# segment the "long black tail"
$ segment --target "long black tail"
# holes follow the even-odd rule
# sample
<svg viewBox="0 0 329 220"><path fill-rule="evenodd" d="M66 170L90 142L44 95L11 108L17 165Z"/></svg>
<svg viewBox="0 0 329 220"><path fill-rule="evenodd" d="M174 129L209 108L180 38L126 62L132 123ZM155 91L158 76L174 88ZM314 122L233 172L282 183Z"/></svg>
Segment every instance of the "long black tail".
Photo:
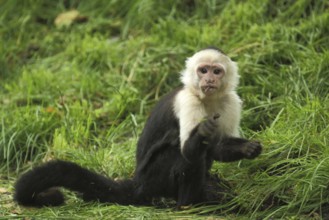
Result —
<svg viewBox="0 0 329 220"><path fill-rule="evenodd" d="M85 201L97 200L101 202L117 203L123 205L134 204L138 204L134 194L134 184L133 180L115 181L88 170L74 163L65 161L56 160L47 163L33 169L22 175L17 181L15 185L15 192L14 199L19 204L27 206L52 206L61 205L64 201L64 195L57 189L52 187L62 187L82 193L82 196Z"/></svg>

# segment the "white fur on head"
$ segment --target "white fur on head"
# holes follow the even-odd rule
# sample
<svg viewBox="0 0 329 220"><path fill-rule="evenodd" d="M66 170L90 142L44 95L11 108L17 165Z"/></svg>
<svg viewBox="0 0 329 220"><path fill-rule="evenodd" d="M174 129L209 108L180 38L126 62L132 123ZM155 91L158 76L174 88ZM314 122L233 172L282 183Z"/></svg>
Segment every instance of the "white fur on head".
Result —
<svg viewBox="0 0 329 220"><path fill-rule="evenodd" d="M209 49L201 50L186 60L186 67L181 74L181 80L185 86L176 96L174 102L174 110L175 116L179 119L181 151L184 149L185 143L191 135L192 130L202 122L206 117L211 117L215 114L220 114L220 118L217 119L218 127L217 131L219 136L239 137L239 128L241 109L241 101L235 90L239 81L238 69L237 64L228 57L219 51L211 48ZM214 64L223 66L225 73L220 79L219 87L215 95L208 98L203 93L201 88L199 88L200 82L199 76L196 69L201 65L207 64L211 65Z"/></svg>
<svg viewBox="0 0 329 220"><path fill-rule="evenodd" d="M238 68L237 64L230 59L230 58L223 54L219 51L215 49L210 48L206 49L200 51L196 53L191 57L186 60L186 68L181 73L181 80L185 87L193 90L198 93L200 92L200 88L198 86L199 79L196 72L198 65L202 63L221 64L224 68L226 72L222 79L222 83L221 87L218 91L219 93L223 93L235 90L239 82Z"/></svg>

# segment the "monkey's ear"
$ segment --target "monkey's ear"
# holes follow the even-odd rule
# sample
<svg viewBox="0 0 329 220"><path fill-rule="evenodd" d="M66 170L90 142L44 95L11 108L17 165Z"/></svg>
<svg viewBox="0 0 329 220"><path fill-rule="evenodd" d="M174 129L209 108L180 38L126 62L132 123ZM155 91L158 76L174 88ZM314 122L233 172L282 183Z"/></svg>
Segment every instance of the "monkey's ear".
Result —
<svg viewBox="0 0 329 220"><path fill-rule="evenodd" d="M181 75L180 79L183 84L184 85L191 88L197 88L198 86L198 77L196 73L194 73L194 69L195 68L186 66L186 70L185 68L181 73Z"/></svg>
<svg viewBox="0 0 329 220"><path fill-rule="evenodd" d="M238 73L238 66L236 62L230 60L227 66L227 73L223 79L225 82L226 86L226 90L230 91L234 91L237 87L239 83L239 80L240 76Z"/></svg>

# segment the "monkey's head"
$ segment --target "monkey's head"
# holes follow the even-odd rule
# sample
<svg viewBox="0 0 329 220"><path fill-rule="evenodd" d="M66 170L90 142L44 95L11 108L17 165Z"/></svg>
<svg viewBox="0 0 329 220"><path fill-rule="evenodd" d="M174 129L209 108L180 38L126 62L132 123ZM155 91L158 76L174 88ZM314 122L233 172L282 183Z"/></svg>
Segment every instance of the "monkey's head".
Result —
<svg viewBox="0 0 329 220"><path fill-rule="evenodd" d="M208 48L200 51L196 53L191 57L186 60L186 67L182 74L181 79L184 85L200 96L200 98L204 98L229 91L235 90L239 80L238 69L237 64L234 62L227 56L218 49L214 48Z"/></svg>

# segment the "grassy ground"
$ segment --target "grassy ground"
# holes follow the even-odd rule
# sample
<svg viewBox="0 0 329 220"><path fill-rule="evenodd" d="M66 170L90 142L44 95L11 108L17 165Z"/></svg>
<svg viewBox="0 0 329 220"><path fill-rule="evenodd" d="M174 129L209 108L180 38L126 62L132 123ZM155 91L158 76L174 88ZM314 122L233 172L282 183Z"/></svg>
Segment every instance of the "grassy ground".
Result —
<svg viewBox="0 0 329 220"><path fill-rule="evenodd" d="M108 219L204 219L320 219L329 217L329 63L329 1L300 0L274 1L270 0L230 1L201 0L167 1L138 0L132 1L24 0L2 0L0 6L0 218L21 217L25 219L65 218ZM70 160L112 177L132 177L134 170L136 142L150 110L159 97L179 85L178 73L183 67L185 58L197 50L209 45L218 46L239 63L241 78L239 93L244 101L242 128L245 137L261 140L264 146L264 153L257 160L215 165L212 170L230 182L237 196L232 203L219 206L202 206L179 212L169 208L164 209L84 203L71 193L67 193L67 205L57 208L32 209L17 206L12 200L13 184L19 174L45 161L55 158ZM56 26L54 22L58 15L75 8L81 14L69 25L63 25L63 21Z"/></svg>

